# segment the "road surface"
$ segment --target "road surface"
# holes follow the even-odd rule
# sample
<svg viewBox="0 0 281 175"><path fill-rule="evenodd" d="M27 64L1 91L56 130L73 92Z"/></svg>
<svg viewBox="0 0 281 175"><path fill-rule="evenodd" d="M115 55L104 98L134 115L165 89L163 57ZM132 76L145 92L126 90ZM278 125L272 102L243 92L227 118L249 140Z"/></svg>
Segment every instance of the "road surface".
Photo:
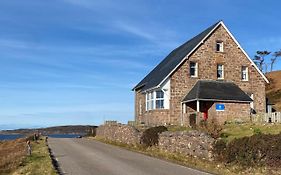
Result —
<svg viewBox="0 0 281 175"><path fill-rule="evenodd" d="M133 152L114 146L105 144L97 141L85 139L73 138L72 139L66 138L49 138L49 145L54 155L58 162L62 174L73 175L202 175L208 174L197 170L189 168L162 160L154 158L141 154Z"/></svg>

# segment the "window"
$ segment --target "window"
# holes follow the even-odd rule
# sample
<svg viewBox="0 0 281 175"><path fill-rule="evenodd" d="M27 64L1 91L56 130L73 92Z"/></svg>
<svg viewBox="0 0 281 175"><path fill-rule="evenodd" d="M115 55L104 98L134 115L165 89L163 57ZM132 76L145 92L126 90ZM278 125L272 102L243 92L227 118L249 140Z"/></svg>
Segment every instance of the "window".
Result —
<svg viewBox="0 0 281 175"><path fill-rule="evenodd" d="M223 42L221 41L217 41L216 44L216 51L219 52L223 52Z"/></svg>
<svg viewBox="0 0 281 175"><path fill-rule="evenodd" d="M164 100L165 102L164 92L161 90L156 90L158 91L154 91L147 93L146 94L146 111L157 109L164 109Z"/></svg>
<svg viewBox="0 0 281 175"><path fill-rule="evenodd" d="M153 92L149 92L151 93L147 93L146 96L146 110L152 110L154 107L154 96Z"/></svg>
<svg viewBox="0 0 281 175"><path fill-rule="evenodd" d="M222 64L218 64L217 67L217 78L219 79L223 79L224 77L224 66Z"/></svg>
<svg viewBox="0 0 281 175"><path fill-rule="evenodd" d="M161 89L160 91L156 91L156 109L163 109L164 107L164 93Z"/></svg>
<svg viewBox="0 0 281 175"><path fill-rule="evenodd" d="M241 77L242 81L248 81L248 67L246 66L242 66L241 71Z"/></svg>
<svg viewBox="0 0 281 175"><path fill-rule="evenodd" d="M190 76L193 77L197 77L198 75L198 64L195 62L190 62Z"/></svg>

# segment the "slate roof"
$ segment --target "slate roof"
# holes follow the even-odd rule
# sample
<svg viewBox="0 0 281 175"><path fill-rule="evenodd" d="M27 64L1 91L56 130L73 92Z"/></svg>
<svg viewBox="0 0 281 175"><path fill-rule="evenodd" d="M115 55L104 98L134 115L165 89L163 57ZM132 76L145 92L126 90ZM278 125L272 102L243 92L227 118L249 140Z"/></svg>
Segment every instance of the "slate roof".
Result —
<svg viewBox="0 0 281 175"><path fill-rule="evenodd" d="M210 80L199 80L183 99L182 101L185 102L197 100L214 101L222 101L249 102L253 101L250 97L235 84L231 82L220 81Z"/></svg>
<svg viewBox="0 0 281 175"><path fill-rule="evenodd" d="M133 88L133 90L137 90L137 89L141 88L142 91L155 87L161 83L169 74L184 58L187 55L207 36L211 31L217 27L217 25L222 21L219 21L202 32L182 45L175 49L159 64L140 82Z"/></svg>

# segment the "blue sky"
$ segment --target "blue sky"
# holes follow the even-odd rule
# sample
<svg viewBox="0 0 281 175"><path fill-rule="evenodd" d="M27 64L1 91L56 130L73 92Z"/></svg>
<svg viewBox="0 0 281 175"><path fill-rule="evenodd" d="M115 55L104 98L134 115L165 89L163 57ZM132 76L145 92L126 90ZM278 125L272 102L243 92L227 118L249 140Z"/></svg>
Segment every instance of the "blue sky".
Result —
<svg viewBox="0 0 281 175"><path fill-rule="evenodd" d="M41 0L0 0L0 7L0 68L0 129L7 129L27 127L36 127L71 124L100 124L105 120L117 120L125 123L134 118L134 94L130 89L139 81L172 50L184 42L219 20L222 19L249 55L253 57L257 50L265 50L276 51L281 49L280 16L279 8L281 4L277 1L236 0L192 1L181 0L177 1L149 0L130 1L110 0L97 1L91 0L55 0L51 1ZM280 70L281 64L281 59L275 68Z"/></svg>

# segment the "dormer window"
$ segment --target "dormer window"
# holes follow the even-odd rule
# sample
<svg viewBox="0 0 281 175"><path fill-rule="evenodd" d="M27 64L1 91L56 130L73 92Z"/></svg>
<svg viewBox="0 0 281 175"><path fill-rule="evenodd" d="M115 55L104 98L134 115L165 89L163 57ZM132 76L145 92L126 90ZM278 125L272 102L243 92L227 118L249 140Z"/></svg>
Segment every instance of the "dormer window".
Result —
<svg viewBox="0 0 281 175"><path fill-rule="evenodd" d="M195 62L190 62L190 76L193 77L197 77L198 75L198 64Z"/></svg>
<svg viewBox="0 0 281 175"><path fill-rule="evenodd" d="M223 42L221 41L217 41L216 44L216 51L219 52L223 52Z"/></svg>

